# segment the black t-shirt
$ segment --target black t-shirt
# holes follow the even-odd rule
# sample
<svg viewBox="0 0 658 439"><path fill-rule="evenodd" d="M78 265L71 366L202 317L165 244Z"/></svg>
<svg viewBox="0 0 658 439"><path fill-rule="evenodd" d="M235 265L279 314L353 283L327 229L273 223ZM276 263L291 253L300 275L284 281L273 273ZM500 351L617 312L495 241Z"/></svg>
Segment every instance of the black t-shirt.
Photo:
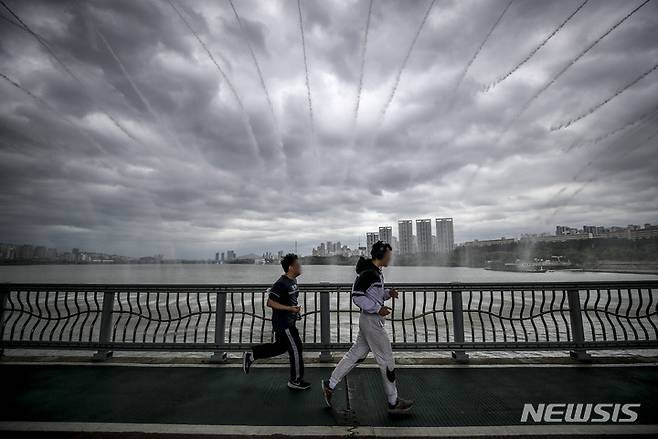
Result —
<svg viewBox="0 0 658 439"><path fill-rule="evenodd" d="M289 306L298 306L298 301L299 290L296 280L291 279L283 274L273 285L269 291L269 298L281 304ZM272 323L274 331L283 330L295 326L298 314L287 311L273 309L272 318Z"/></svg>

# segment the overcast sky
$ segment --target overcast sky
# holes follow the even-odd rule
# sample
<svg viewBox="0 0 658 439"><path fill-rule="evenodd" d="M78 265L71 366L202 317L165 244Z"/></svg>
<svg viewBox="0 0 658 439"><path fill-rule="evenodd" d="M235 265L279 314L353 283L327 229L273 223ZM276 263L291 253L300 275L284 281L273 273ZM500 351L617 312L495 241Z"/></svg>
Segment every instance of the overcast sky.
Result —
<svg viewBox="0 0 658 439"><path fill-rule="evenodd" d="M9 9L0 4L0 241L82 248L134 256L158 253L173 257L210 257L216 251L236 249L238 253L291 250L296 239L303 254L320 241L339 240L353 245L381 225L392 225L397 236L397 219L454 217L456 241L553 231L556 225L658 223L658 1L533 1L529 0L307 1L250 1L229 1L3 1Z"/></svg>

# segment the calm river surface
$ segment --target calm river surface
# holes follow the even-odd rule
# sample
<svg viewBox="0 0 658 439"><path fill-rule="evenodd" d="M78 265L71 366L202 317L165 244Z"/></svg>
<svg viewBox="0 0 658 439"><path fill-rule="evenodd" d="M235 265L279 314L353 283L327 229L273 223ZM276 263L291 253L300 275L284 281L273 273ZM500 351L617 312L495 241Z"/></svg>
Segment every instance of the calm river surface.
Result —
<svg viewBox="0 0 658 439"><path fill-rule="evenodd" d="M133 283L162 283L203 284L213 283L244 284L248 283L263 284L273 283L282 271L280 265L236 265L184 264L164 264L162 265L46 265L0 266L0 282L45 283L103 283L110 284ZM421 282L519 282L528 281L537 282L574 281L658 280L658 275L565 271L560 271L541 273L519 273L490 271L477 268L455 267L421 267L394 266L383 269L386 282L404 283ZM303 267L304 273L298 280L299 284L323 282L351 283L354 279L354 266L314 265Z"/></svg>

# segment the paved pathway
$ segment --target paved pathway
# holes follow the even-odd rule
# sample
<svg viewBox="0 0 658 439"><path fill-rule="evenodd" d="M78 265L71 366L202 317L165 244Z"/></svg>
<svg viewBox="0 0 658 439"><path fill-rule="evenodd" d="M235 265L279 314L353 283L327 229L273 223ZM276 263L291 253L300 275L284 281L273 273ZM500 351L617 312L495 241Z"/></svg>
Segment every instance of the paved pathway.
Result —
<svg viewBox="0 0 658 439"><path fill-rule="evenodd" d="M336 392L334 410L324 409L318 383L331 372L328 367L306 367L306 378L314 385L310 391L296 392L285 387L288 372L285 366L257 365L247 377L237 365L124 365L20 364L1 362L0 430L130 431L159 433L234 434L249 432L257 434L290 434L340 436L392 435L397 437L414 435L501 434L525 434L565 432L569 436L598 432L637 433L658 433L658 365L591 365L587 366L539 365L445 367L437 366L401 367L397 373L401 395L417 401L412 416L393 418L387 415L379 369L366 365L355 369ZM637 422L631 423L560 424L520 422L524 403L639 403Z"/></svg>

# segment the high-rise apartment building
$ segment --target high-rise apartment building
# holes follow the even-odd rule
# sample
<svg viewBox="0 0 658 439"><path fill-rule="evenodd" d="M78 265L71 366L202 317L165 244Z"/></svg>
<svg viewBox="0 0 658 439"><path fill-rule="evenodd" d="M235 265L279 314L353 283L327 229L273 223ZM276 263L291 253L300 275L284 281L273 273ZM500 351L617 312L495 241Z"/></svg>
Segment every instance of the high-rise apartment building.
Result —
<svg viewBox="0 0 658 439"><path fill-rule="evenodd" d="M414 242L413 227L412 220L399 220L398 223L398 228L399 250L400 254L412 254L414 251Z"/></svg>
<svg viewBox="0 0 658 439"><path fill-rule="evenodd" d="M428 254L433 252L433 247L431 224L431 219L416 219L416 235L418 247L418 253Z"/></svg>
<svg viewBox="0 0 658 439"><path fill-rule="evenodd" d="M368 252L369 252L373 245L380 239L378 233L376 232L369 232L367 233L366 234L366 247Z"/></svg>
<svg viewBox="0 0 658 439"><path fill-rule="evenodd" d="M438 251L440 253L449 253L453 251L454 247L454 239L453 222L453 218L436 218L436 235Z"/></svg>
<svg viewBox="0 0 658 439"><path fill-rule="evenodd" d="M379 227L379 240L388 243L392 245L393 243L392 227L388 226L381 226L383 227Z"/></svg>

